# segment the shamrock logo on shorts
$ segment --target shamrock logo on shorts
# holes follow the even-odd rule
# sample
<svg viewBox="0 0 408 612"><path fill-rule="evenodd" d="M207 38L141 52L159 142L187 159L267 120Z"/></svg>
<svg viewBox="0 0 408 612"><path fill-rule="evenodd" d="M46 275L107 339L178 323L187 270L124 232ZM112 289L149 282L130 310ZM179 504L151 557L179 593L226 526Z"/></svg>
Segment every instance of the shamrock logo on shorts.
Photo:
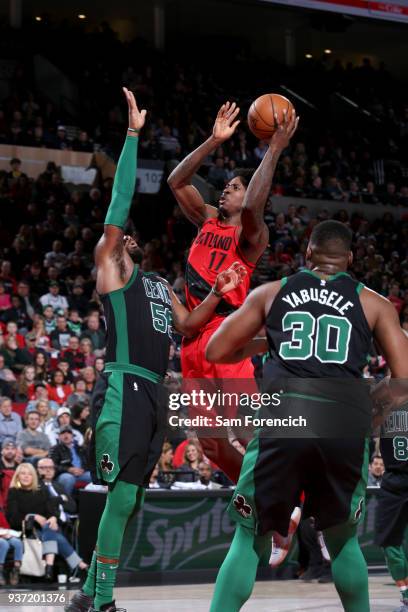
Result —
<svg viewBox="0 0 408 612"><path fill-rule="evenodd" d="M239 494L237 494L234 499L233 502L235 508L237 512L243 516L245 518L249 518L252 514L252 508L246 501L245 497Z"/></svg>
<svg viewBox="0 0 408 612"><path fill-rule="evenodd" d="M114 468L114 464L110 459L110 458L109 454L104 454L100 462L100 464L102 471L110 473L113 469Z"/></svg>

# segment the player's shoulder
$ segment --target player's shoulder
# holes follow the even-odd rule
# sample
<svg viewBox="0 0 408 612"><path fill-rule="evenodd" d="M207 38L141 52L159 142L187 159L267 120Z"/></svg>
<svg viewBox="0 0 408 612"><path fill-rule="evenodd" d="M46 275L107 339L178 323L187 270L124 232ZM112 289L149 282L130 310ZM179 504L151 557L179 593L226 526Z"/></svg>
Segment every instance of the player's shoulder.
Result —
<svg viewBox="0 0 408 612"><path fill-rule="evenodd" d="M370 288L365 285L361 284L361 289L359 292L360 298L363 303L375 305L379 308L389 309L390 308L394 309L393 304L384 296L380 294L374 290Z"/></svg>

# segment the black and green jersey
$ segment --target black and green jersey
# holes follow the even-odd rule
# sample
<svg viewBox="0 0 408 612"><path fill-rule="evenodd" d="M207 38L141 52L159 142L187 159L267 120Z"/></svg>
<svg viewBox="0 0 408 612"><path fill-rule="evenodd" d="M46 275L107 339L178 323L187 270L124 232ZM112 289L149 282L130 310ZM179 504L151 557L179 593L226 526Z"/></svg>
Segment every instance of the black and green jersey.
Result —
<svg viewBox="0 0 408 612"><path fill-rule="evenodd" d="M282 279L281 288L274 300L266 320L267 338L272 359L268 366L268 375L309 378L360 377L371 346L372 335L362 308L359 296L363 285L355 281L346 273L339 273L322 280L315 272L306 270L289 277Z"/></svg>
<svg viewBox="0 0 408 612"><path fill-rule="evenodd" d="M107 345L106 354L107 370L110 364L114 363L126 372L133 371L132 367L141 368L156 375L158 380L165 375L168 364L169 347L171 336L171 298L168 290L162 279L154 273L145 273L136 265L129 281L123 288L101 295L107 327Z"/></svg>

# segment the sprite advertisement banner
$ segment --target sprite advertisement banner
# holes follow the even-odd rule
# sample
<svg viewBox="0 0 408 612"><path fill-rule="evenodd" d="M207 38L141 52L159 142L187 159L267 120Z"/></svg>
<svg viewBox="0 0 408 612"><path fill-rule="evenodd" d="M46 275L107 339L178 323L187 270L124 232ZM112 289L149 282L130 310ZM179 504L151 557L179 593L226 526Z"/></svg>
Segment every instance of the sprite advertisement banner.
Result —
<svg viewBox="0 0 408 612"><path fill-rule="evenodd" d="M139 514L130 520L125 536L122 549L120 569L124 571L162 573L168 571L199 570L213 570L219 568L229 548L236 525L229 518L226 509L233 492L229 490L204 492L200 491L147 491L145 504ZM98 524L105 502L104 493L81 491L80 498L79 552L85 560L89 560L96 541ZM385 566L384 556L381 549L374 544L375 528L375 517L377 509L377 488L367 489L366 515L359 526L359 540L368 565ZM297 560L297 547L295 543L286 563ZM267 566L268 554L260 565ZM408 542L406 538L405 547L408 555Z"/></svg>
<svg viewBox="0 0 408 612"><path fill-rule="evenodd" d="M130 521L125 536L122 551L120 569L133 572L156 572L219 569L231 542L235 527L225 511L233 492L229 490L201 492L197 491L153 491L147 491L145 504L141 512ZM79 536L80 552L86 560L90 558L96 539L98 523L105 501L105 494L92 492L80 492L80 523ZM359 537L362 550L369 565L385 566L383 552L374 544L377 489L368 489L365 519L359 524ZM297 547L295 544L287 562L296 560ZM267 565L267 556L261 565ZM408 546L405 541L407 553Z"/></svg>

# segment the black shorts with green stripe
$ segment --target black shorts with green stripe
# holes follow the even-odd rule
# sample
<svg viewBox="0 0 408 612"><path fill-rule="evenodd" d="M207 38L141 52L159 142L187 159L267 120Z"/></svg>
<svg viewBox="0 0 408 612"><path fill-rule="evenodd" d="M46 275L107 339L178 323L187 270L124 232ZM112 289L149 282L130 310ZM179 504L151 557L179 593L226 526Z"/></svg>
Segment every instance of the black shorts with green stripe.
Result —
<svg viewBox="0 0 408 612"><path fill-rule="evenodd" d="M93 433L90 451L90 460L93 482L106 484L113 483L117 479L137 485L147 487L152 472L160 456L166 430L166 405L164 387L159 383L140 375L118 370L103 373L96 385L92 400L92 425Z"/></svg>
<svg viewBox="0 0 408 612"><path fill-rule="evenodd" d="M347 522L351 525L356 525L362 518L365 507L365 496L368 472L368 440L356 438L343 439L289 438L291 439L262 437L259 431L247 448L237 486L229 507L229 513L232 519L262 535L272 530L287 536L290 517L295 506L299 506L302 493L305 493L304 516L314 516L317 529L321 530Z"/></svg>

